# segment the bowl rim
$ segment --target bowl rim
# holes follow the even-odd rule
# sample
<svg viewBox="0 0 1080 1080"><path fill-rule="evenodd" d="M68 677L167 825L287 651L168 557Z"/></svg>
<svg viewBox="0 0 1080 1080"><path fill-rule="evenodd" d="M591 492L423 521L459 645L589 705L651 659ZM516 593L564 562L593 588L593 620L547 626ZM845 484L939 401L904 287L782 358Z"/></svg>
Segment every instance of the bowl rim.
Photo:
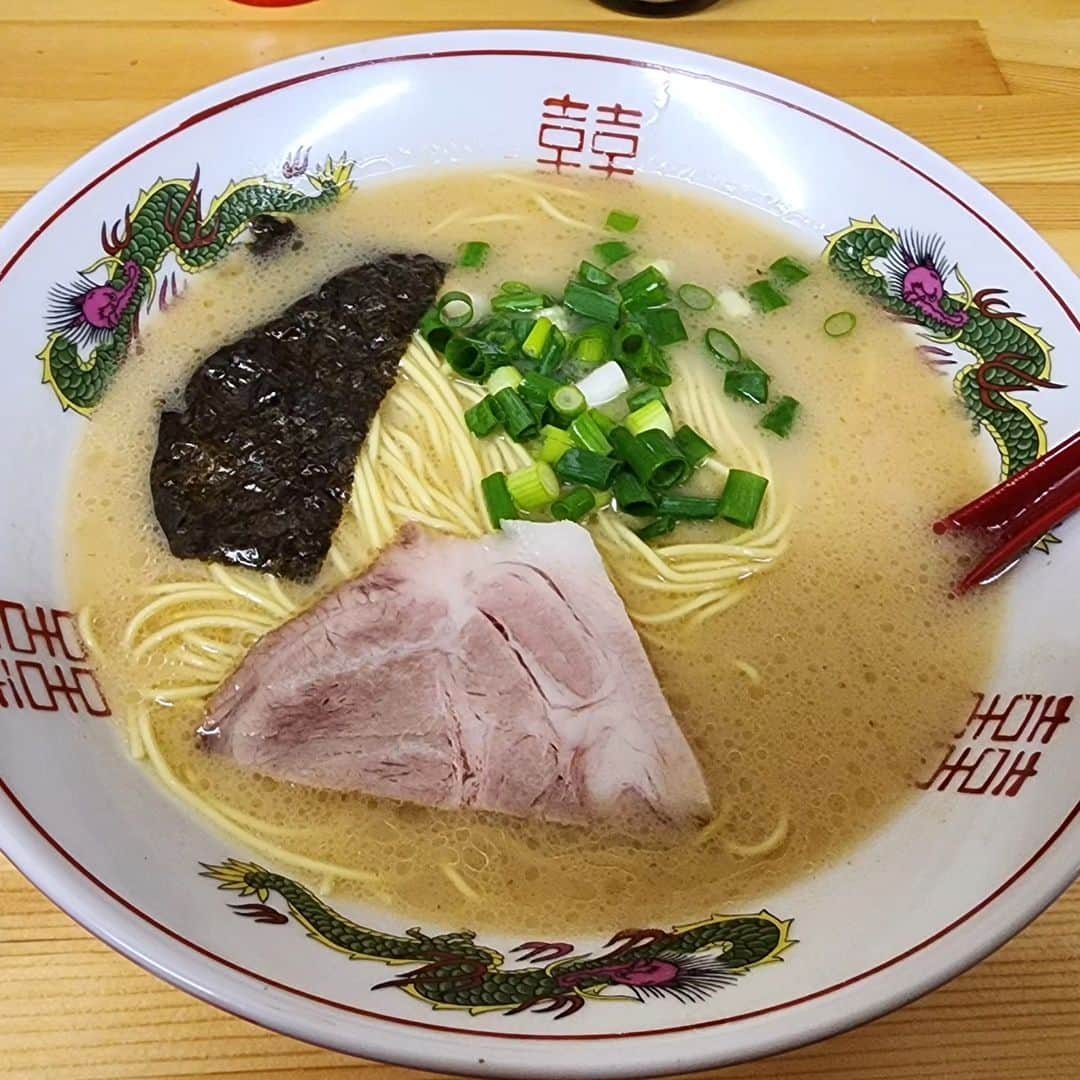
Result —
<svg viewBox="0 0 1080 1080"><path fill-rule="evenodd" d="M40 890L84 928L150 972L225 1011L319 1046L418 1067L497 1075L550 1076L555 1068L564 1076L643 1076L730 1064L804 1045L859 1025L911 1001L981 960L1034 918L1080 874L1080 800L1032 856L979 904L917 945L867 971L787 1002L711 1021L638 1032L552 1035L458 1029L374 1013L297 990L215 955L163 925L119 895L63 848L39 823L0 776L0 820L5 822L3 849L15 866ZM1064 260L1012 210L956 166L898 130L841 101L760 69L685 49L615 36L534 30L477 30L405 35L315 51L250 70L190 94L123 129L69 166L17 211L0 231L0 250L14 249L0 269L0 283L40 235L94 187L148 150L232 107L287 87L371 65L466 56L535 56L625 65L701 79L758 96L838 128L919 175L973 215L1026 264L1080 333L1080 320L1048 278L1076 279ZM795 1031L748 1035L742 1046L693 1045L678 1051L678 1035L736 1023L840 994L869 979L878 991L808 1020ZM661 1053L637 1053L634 1060L544 1063L519 1059L512 1064L476 1058L477 1040L517 1040L537 1046L598 1044L614 1038L652 1041ZM277 990L368 1018L370 1025L357 1036L273 1010L251 994L258 987ZM449 1052L423 1040L404 1041L384 1024L437 1031L460 1045ZM960 191L993 215L993 222L961 196ZM916 967L907 962L917 954L924 954ZM1072 845L1058 842L1071 830ZM891 982L878 978L892 968Z"/></svg>

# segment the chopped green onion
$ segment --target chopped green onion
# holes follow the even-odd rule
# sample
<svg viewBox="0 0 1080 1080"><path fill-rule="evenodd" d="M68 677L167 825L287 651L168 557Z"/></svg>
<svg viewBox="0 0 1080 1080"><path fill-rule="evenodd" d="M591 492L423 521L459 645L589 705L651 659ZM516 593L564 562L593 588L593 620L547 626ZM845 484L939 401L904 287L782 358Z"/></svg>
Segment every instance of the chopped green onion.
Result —
<svg viewBox="0 0 1080 1080"><path fill-rule="evenodd" d="M665 495L660 498L657 505L657 509L660 515L673 517L678 519L701 520L711 520L718 516L721 505L721 499L676 495Z"/></svg>
<svg viewBox="0 0 1080 1080"><path fill-rule="evenodd" d="M435 310L431 309L421 319L418 329L421 335L436 352L443 353L453 334L451 330L443 324Z"/></svg>
<svg viewBox="0 0 1080 1080"><path fill-rule="evenodd" d="M830 315L824 322L823 327L826 334L831 337L841 337L846 335L854 329L856 324L856 317L852 312L842 311Z"/></svg>
<svg viewBox="0 0 1080 1080"><path fill-rule="evenodd" d="M639 223L639 216L634 214L617 210L613 210L608 215L606 221L606 226L612 230L624 233L628 233L633 231Z"/></svg>
<svg viewBox="0 0 1080 1080"><path fill-rule="evenodd" d="M741 363L742 357L741 349L733 337L725 331L715 328L709 328L705 334L705 344L712 356L725 365L737 365Z"/></svg>
<svg viewBox="0 0 1080 1080"><path fill-rule="evenodd" d="M435 310L440 320L445 326L457 329L467 326L472 320L474 316L474 310L472 298L466 293L459 291L451 291L440 297L435 306Z"/></svg>
<svg viewBox="0 0 1080 1080"><path fill-rule="evenodd" d="M493 527L499 529L503 520L513 520L518 518L517 510L507 485L507 476L502 472L495 472L481 479L481 490L490 521Z"/></svg>
<svg viewBox="0 0 1080 1080"><path fill-rule="evenodd" d="M606 404L622 396L628 388L628 383L622 367L615 361L608 361L592 371L577 383L590 407Z"/></svg>
<svg viewBox="0 0 1080 1080"><path fill-rule="evenodd" d="M483 353L474 341L454 335L447 343L444 350L444 355L451 368L458 374L473 381L481 382L486 378L491 366L488 356Z"/></svg>
<svg viewBox="0 0 1080 1080"><path fill-rule="evenodd" d="M597 324L588 328L574 340L570 350L572 358L589 367L596 367L610 359L612 344L612 332L610 327L601 324Z"/></svg>
<svg viewBox="0 0 1080 1080"><path fill-rule="evenodd" d="M636 436L623 427L615 427L608 437L616 455L628 465L642 483L655 489L665 489L683 482L689 475L690 467L673 440L662 431L650 429Z"/></svg>
<svg viewBox="0 0 1080 1080"><path fill-rule="evenodd" d="M478 438L483 438L493 433L501 424L500 416L495 407L491 397L487 396L466 411L464 415L466 425L471 433Z"/></svg>
<svg viewBox="0 0 1080 1080"><path fill-rule="evenodd" d="M664 354L650 342L642 331L633 324L627 324L616 330L615 341L615 351L616 357L621 366L640 381L659 386L666 386L671 384L671 375Z"/></svg>
<svg viewBox="0 0 1080 1080"><path fill-rule="evenodd" d="M810 271L804 264L789 256L785 256L778 259L769 266L769 276L782 285L790 285L798 283L810 275Z"/></svg>
<svg viewBox="0 0 1080 1080"><path fill-rule="evenodd" d="M527 512L534 512L546 508L560 493L560 484L551 466L544 461L536 461L531 465L515 471L506 478L507 487L514 502L519 508Z"/></svg>
<svg viewBox="0 0 1080 1080"><path fill-rule="evenodd" d="M587 286L577 281L567 284L563 300L564 305L576 314L613 326L619 321L620 307L617 299Z"/></svg>
<svg viewBox="0 0 1080 1080"><path fill-rule="evenodd" d="M565 420L572 420L585 412L587 407L585 396L577 386L572 385L558 386L549 396L549 403L556 413Z"/></svg>
<svg viewBox="0 0 1080 1080"><path fill-rule="evenodd" d="M621 241L605 241L594 246L593 250L604 266L609 266L626 258L633 254L633 248Z"/></svg>
<svg viewBox="0 0 1080 1080"><path fill-rule="evenodd" d="M458 266L465 268L482 268L486 260L491 246L486 242L480 241L469 241L461 246Z"/></svg>
<svg viewBox="0 0 1080 1080"><path fill-rule="evenodd" d="M604 490L608 488L620 468L620 463L608 457L574 446L564 454L555 465L555 471L560 480L572 484L582 484L597 490Z"/></svg>
<svg viewBox="0 0 1080 1080"><path fill-rule="evenodd" d="M614 427L617 426L615 421L611 418L597 409L593 408L589 410L589 414L593 419L603 434L607 436Z"/></svg>
<svg viewBox="0 0 1080 1080"><path fill-rule="evenodd" d="M500 286L500 292L509 295L520 295L529 294L534 291L530 286L525 283L518 281L513 280L504 282Z"/></svg>
<svg viewBox="0 0 1080 1080"><path fill-rule="evenodd" d="M546 298L541 294L529 290L524 292L507 292L504 284L503 291L492 298L491 305L493 311L527 312L536 311L548 306ZM516 285L521 283L511 283Z"/></svg>
<svg viewBox="0 0 1080 1080"><path fill-rule="evenodd" d="M494 401L503 418L503 423L507 433L514 440L520 442L533 437L538 434L538 423L530 407L515 389L507 387L494 394Z"/></svg>
<svg viewBox="0 0 1080 1080"><path fill-rule="evenodd" d="M627 311L635 312L665 304L671 299L666 278L655 266L650 265L617 286Z"/></svg>
<svg viewBox="0 0 1080 1080"><path fill-rule="evenodd" d="M489 395L495 396L503 388L517 388L523 380L521 372L516 368L510 365L504 365L494 370L487 379L486 386Z"/></svg>
<svg viewBox="0 0 1080 1080"><path fill-rule="evenodd" d="M578 272L578 279L584 284L595 289L605 290L611 287L616 281L615 277L603 269L588 261L581 261Z"/></svg>
<svg viewBox="0 0 1080 1080"><path fill-rule="evenodd" d="M569 427L569 431L577 446L581 448L603 456L611 455L612 447L601 428L590 412L584 412L572 421Z"/></svg>
<svg viewBox="0 0 1080 1080"><path fill-rule="evenodd" d="M554 325L549 318L542 316L535 321L530 331L522 344L522 350L525 355L535 360L539 360L543 355L549 341Z"/></svg>
<svg viewBox="0 0 1080 1080"><path fill-rule="evenodd" d="M751 361L745 361L740 367L728 369L724 379L724 392L731 397L750 401L756 404L764 404L768 401L769 375Z"/></svg>
<svg viewBox="0 0 1080 1080"><path fill-rule="evenodd" d="M617 509L621 512L635 517L649 517L655 514L657 505L656 500L648 489L633 472L622 471L615 479L613 493Z"/></svg>
<svg viewBox="0 0 1080 1080"><path fill-rule="evenodd" d="M754 526L768 483L767 478L753 473L737 469L731 469L720 499L719 515L737 525L747 528Z"/></svg>
<svg viewBox="0 0 1080 1080"><path fill-rule="evenodd" d="M542 414L547 410L550 396L554 390L561 385L558 381L536 371L530 371L525 373L523 380L516 389L520 396L536 411Z"/></svg>
<svg viewBox="0 0 1080 1080"><path fill-rule="evenodd" d="M716 451L705 439L689 426L683 425L675 432L674 441L688 462L695 468Z"/></svg>
<svg viewBox="0 0 1080 1080"><path fill-rule="evenodd" d="M561 365L564 356L566 341L565 337L557 325L553 325L544 351L539 360L539 373L549 376L556 372Z"/></svg>
<svg viewBox="0 0 1080 1080"><path fill-rule="evenodd" d="M627 406L632 410L638 409L652 401L658 401L666 408L668 408L668 404L661 388L654 386L648 386L643 389L636 392L627 399Z"/></svg>
<svg viewBox="0 0 1080 1080"><path fill-rule="evenodd" d="M747 298L757 311L765 313L787 306L789 302L785 296L768 280L760 280L749 285L745 290Z"/></svg>
<svg viewBox="0 0 1080 1080"><path fill-rule="evenodd" d="M662 347L687 340L687 333L681 317L673 307L659 307L644 310L639 317L649 336L655 345Z"/></svg>
<svg viewBox="0 0 1080 1080"><path fill-rule="evenodd" d="M676 526L676 520L669 516L660 516L637 532L637 536L644 541L649 541L671 533Z"/></svg>
<svg viewBox="0 0 1080 1080"><path fill-rule="evenodd" d="M674 436L674 427L669 413L662 402L654 400L631 412L624 420L624 425L632 434L637 435L647 430L654 429L663 431L670 436Z"/></svg>
<svg viewBox="0 0 1080 1080"><path fill-rule="evenodd" d="M570 449L575 445L573 438L569 432L553 425L546 425L539 430L543 441L536 455L537 459L553 465Z"/></svg>
<svg viewBox="0 0 1080 1080"><path fill-rule="evenodd" d="M798 400L786 395L781 397L763 418L760 423L760 427L772 432L780 437L785 438L789 435L800 407Z"/></svg>
<svg viewBox="0 0 1080 1080"><path fill-rule="evenodd" d="M686 283L680 287L677 294L680 301L688 308L695 311L708 311L715 302L715 297L710 291L699 285L692 283Z"/></svg>
<svg viewBox="0 0 1080 1080"><path fill-rule="evenodd" d="M567 520L578 521L592 511L597 505L595 496L588 488L578 486L569 489L551 504L550 511L553 518L557 521Z"/></svg>

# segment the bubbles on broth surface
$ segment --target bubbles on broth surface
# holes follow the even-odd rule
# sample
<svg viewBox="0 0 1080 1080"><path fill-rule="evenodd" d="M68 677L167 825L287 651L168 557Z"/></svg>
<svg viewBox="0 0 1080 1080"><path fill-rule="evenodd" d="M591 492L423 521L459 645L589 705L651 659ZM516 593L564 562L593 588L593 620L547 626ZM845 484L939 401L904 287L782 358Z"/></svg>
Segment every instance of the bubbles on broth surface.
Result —
<svg viewBox="0 0 1080 1080"><path fill-rule="evenodd" d="M336 886L442 925L519 926L533 934L672 923L736 905L825 867L894 812L935 759L942 736L968 713L971 690L981 688L992 658L1000 598L993 594L946 601L958 555L934 539L928 522L991 484L993 477L964 418L900 330L821 269L791 290L792 305L769 315L725 323L717 313L683 313L692 341L672 350L672 369L695 366L719 395L722 381L698 343L707 325L722 325L773 377L773 392L799 398L803 412L790 440L768 439L777 484L794 505L791 546L777 568L705 627L651 627L647 647L664 690L705 772L722 826L709 837L629 838L612 829L578 829L468 813L449 813L276 783L199 752L194 736L200 712L189 705L153 709L152 725L171 770L203 796L261 822L264 839L305 856L375 875L370 884ZM159 673L132 660L120 639L148 584L202 574L168 553L151 511L147 479L161 406L176 401L190 372L213 348L277 311L350 262L387 250L426 250L452 263L462 241L484 238L493 246L483 271L452 270L446 286L483 296L510 278L556 292L598 239L613 199L642 218L630 241L640 255L621 274L658 257L671 261L673 279L715 287L744 283L793 245L752 220L646 185L566 184L588 198L553 198L564 211L598 227L595 236L538 214L527 187L486 177L461 176L440 181L364 187L339 208L300 221L305 247L257 265L242 254L194 279L170 313L152 326L88 427L72 478L67 567L76 605L90 607L107 691L118 710L132 704ZM856 313L857 330L843 339L826 338L820 324L839 309ZM748 431L761 412L729 401L731 421ZM779 847L764 857L737 854L761 844L787 821ZM471 217L517 214L521 220L471 224ZM455 889L446 866L460 874L476 898ZM428 235L458 207L468 212Z"/></svg>

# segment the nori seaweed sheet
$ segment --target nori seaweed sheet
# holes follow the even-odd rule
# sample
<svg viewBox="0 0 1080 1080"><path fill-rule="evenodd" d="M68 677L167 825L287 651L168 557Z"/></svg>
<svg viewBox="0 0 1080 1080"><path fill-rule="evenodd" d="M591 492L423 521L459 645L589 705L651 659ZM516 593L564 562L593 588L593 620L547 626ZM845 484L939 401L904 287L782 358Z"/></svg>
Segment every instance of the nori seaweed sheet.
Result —
<svg viewBox="0 0 1080 1080"><path fill-rule="evenodd" d="M296 224L291 218L281 218L268 214L261 214L252 219L249 225L249 230L252 238L248 246L249 251L256 256L276 255L285 244L291 241L294 251L302 246L302 240L296 236L298 229Z"/></svg>
<svg viewBox="0 0 1080 1080"><path fill-rule="evenodd" d="M154 510L174 555L258 569L298 581L309 581L319 571L351 490L355 461L371 422L396 377L399 360L420 317L433 304L446 268L427 254L392 254L342 272L290 307L284 314L215 352L201 364L186 386L183 412L163 411L150 478Z"/></svg>

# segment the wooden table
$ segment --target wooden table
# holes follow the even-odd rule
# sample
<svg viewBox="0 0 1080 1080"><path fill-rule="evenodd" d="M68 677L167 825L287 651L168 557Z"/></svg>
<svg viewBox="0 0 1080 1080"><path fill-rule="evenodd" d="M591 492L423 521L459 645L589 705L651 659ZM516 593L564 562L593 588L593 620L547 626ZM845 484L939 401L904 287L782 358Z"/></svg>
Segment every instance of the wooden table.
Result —
<svg viewBox="0 0 1080 1080"><path fill-rule="evenodd" d="M583 0L322 0L292 9L261 10L213 0L0 0L0 219L4 219L45 182L108 134L185 93L257 65L324 46L421 30L513 25L607 32L695 47L767 68L853 102L921 139L975 175L1026 217L1080 271L1080 4L1075 0L732 0L696 17L672 21L629 20ZM204 1005L159 982L84 933L0 859L0 1077L115 1079L130 1077L364 1077L368 1080L403 1080L420 1074L352 1060L271 1034ZM1080 884L1022 935L982 965L920 1002L861 1030L783 1057L725 1071L722 1080L1023 1080L1080 1079Z"/></svg>

